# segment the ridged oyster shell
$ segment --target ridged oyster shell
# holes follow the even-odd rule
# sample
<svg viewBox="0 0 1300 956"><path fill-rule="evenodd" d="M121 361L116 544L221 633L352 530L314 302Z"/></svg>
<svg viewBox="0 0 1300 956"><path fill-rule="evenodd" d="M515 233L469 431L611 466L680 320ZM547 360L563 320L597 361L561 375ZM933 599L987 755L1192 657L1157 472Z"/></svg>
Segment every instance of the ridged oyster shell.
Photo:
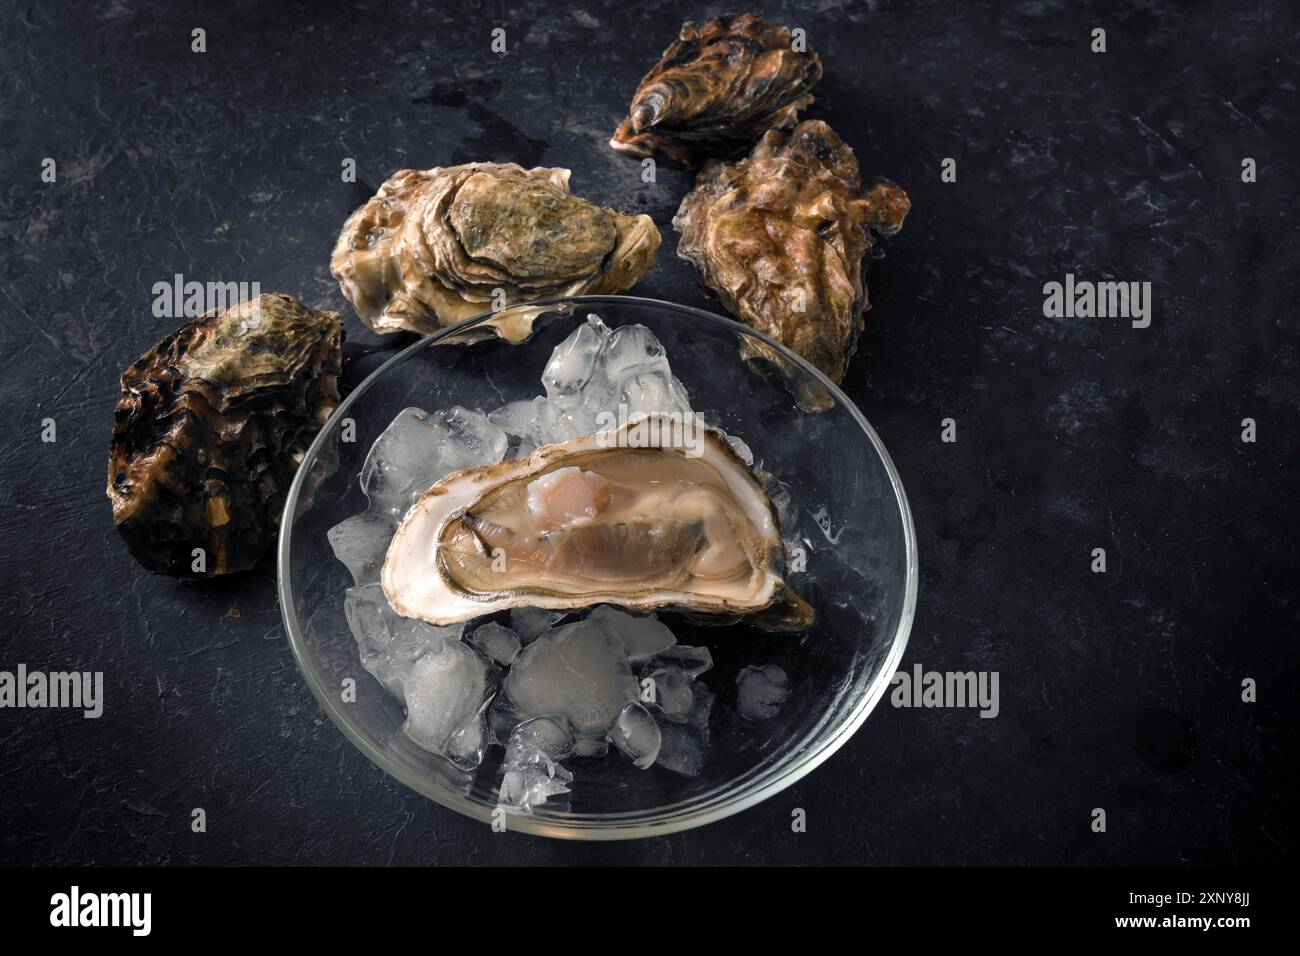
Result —
<svg viewBox="0 0 1300 956"><path fill-rule="evenodd" d="M769 23L753 13L715 18L698 25L685 22L678 37L637 87L626 118L620 123L609 144L615 149L643 158L657 152L682 165L694 166L711 153L730 152L750 146L766 129L792 126L800 111L812 102L811 89L823 75L819 57L812 51L795 51L790 29Z"/></svg>
<svg viewBox="0 0 1300 956"><path fill-rule="evenodd" d="M201 316L159 342L123 373L110 450L107 491L116 525L134 557L149 570L180 577L211 577L254 567L276 535L287 492L300 460L319 428L338 405L343 329L338 313L311 310L288 295L270 294Z"/></svg>
<svg viewBox="0 0 1300 956"><path fill-rule="evenodd" d="M512 164L477 163L445 168L399 171L383 184L376 195L348 218L332 254L331 271L362 320L377 332L412 331L426 333L487 311L558 296L622 292L632 286L653 264L660 242L659 232L647 215L629 216L569 194L569 170L560 168L525 168ZM512 339L527 333L527 320L519 328L503 334Z"/></svg>
<svg viewBox="0 0 1300 956"><path fill-rule="evenodd" d="M769 130L749 156L735 163L712 161L700 171L694 190L685 197L672 223L681 235L677 254L698 267L703 284L719 295L724 306L743 321L808 359L836 383L842 380L864 324L862 315L869 306L863 266L878 237L891 236L900 230L911 204L905 191L884 179L863 191L854 152L821 120L808 120L789 131ZM748 357L773 358L770 348L751 346Z"/></svg>

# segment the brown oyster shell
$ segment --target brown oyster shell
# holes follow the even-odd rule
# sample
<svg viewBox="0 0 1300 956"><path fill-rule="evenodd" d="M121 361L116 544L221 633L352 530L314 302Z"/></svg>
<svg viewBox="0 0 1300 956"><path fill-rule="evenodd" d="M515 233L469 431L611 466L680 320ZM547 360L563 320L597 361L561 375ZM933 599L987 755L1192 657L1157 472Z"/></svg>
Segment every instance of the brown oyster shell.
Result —
<svg viewBox="0 0 1300 956"><path fill-rule="evenodd" d="M512 164L478 163L446 168L399 171L384 183L377 194L349 217L333 251L330 270L363 321L377 332L413 331L427 333L493 309L560 296L622 292L632 286L653 264L661 239L649 215L631 216L590 203L569 193L569 170L560 168L525 168ZM514 340L526 334L531 322L503 322L497 333ZM497 288L504 296L493 301Z"/></svg>
<svg viewBox="0 0 1300 956"><path fill-rule="evenodd" d="M657 152L682 165L695 166L710 153L729 152L749 147L766 129L789 127L797 121L799 111L814 101L810 91L823 75L816 52L794 52L789 28L772 24L753 14L714 18L699 25L685 22L678 38L637 86L627 117L621 122L610 141L610 147L643 158Z"/></svg>
<svg viewBox="0 0 1300 956"><path fill-rule="evenodd" d="M253 568L275 537L291 480L311 440L338 404L343 330L339 313L310 310L288 295L271 294L203 315L162 340L123 373L110 450L107 488L115 523L133 556L150 571L186 578L214 576ZM206 567L202 574L193 570L193 549L203 548Z"/></svg>
<svg viewBox="0 0 1300 956"><path fill-rule="evenodd" d="M808 120L789 132L769 130L750 155L736 163L711 162L701 170L694 190L685 197L672 223L681 235L677 255L697 265L704 285L718 294L725 307L743 321L806 358L836 383L842 380L864 323L861 315L870 306L863 276L865 259L879 237L897 234L911 205L906 192L884 179L863 191L854 154L822 120ZM772 350L759 346L747 349L747 358L761 357L782 365ZM814 407L824 407L828 397L806 396Z"/></svg>

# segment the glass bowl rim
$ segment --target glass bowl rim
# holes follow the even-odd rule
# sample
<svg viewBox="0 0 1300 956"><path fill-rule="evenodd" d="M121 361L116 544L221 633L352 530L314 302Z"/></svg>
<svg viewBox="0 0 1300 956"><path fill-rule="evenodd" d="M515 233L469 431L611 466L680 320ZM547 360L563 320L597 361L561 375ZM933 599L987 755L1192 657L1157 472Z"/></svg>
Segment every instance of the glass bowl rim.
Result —
<svg viewBox="0 0 1300 956"><path fill-rule="evenodd" d="M538 815L510 814L507 830L555 838L595 840L621 840L666 835L711 823L752 807L799 781L842 747L875 708L896 671L908 641L916 607L919 576L915 528L901 478L880 437L857 406L817 368L779 342L749 326L705 310L653 298L627 295L582 295L520 303L517 307L545 309L572 305L575 312L586 306L630 305L681 313L740 335L754 337L817 379L860 427L886 469L903 528L906 576L904 602L885 662L865 692L854 704L849 715L781 772L746 780L739 791L704 797L700 806L674 804L649 812L603 814L561 823ZM305 479L336 421L344 417L352 404L390 369L416 350L476 326L511 308L488 311L428 334L395 353L346 396L317 433L296 472L282 514L277 546L277 593L283 621L294 659L314 698L337 728L374 766L434 803L484 823L493 823L492 809L450 790L427 786L427 780L366 740L315 671L295 612L289 574L293 521Z"/></svg>

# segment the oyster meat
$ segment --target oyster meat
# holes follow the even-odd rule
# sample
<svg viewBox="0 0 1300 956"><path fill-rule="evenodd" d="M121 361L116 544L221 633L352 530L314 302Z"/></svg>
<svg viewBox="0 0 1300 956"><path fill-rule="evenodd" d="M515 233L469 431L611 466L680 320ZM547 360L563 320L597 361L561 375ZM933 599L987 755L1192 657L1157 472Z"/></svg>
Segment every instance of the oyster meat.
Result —
<svg viewBox="0 0 1300 956"><path fill-rule="evenodd" d="M863 191L854 152L821 120L808 120L788 132L769 130L749 156L735 163L712 161L701 170L694 190L685 197L672 223L681 235L677 255L695 264L705 285L718 294L725 307L743 321L806 358L836 383L842 380L864 324L861 316L869 306L863 275L865 260L879 238L897 234L911 205L905 191L884 179ZM761 357L782 365L771 349L761 345L747 346L747 358Z"/></svg>
<svg viewBox="0 0 1300 956"><path fill-rule="evenodd" d="M745 619L770 630L800 630L812 622L812 609L787 587L781 573L784 557L778 520L766 494L720 433L700 426L685 428L672 415L654 414L634 418L616 429L539 448L527 457L456 472L435 483L406 514L390 544L380 576L384 592L396 612L442 626L516 606L561 611L604 603L635 611L674 606L707 619Z"/></svg>
<svg viewBox="0 0 1300 956"><path fill-rule="evenodd" d="M816 52L797 50L789 28L774 25L753 14L717 17L700 24L685 22L678 37L638 85L628 113L609 142L613 148L643 158L657 152L682 165L695 165L709 154L747 148L767 129L793 126L799 111L814 101L810 91L823 74Z"/></svg>
<svg viewBox="0 0 1300 956"><path fill-rule="evenodd" d="M405 330L426 333L493 309L559 296L621 292L631 287L653 264L661 239L649 215L629 216L569 194L569 170L560 168L525 169L515 164L477 163L446 168L399 171L383 184L376 195L348 218L331 257L331 271L362 320L378 333ZM525 336L531 323L526 312L515 311L498 332L510 340Z"/></svg>
<svg viewBox="0 0 1300 956"><path fill-rule="evenodd" d="M244 570L256 564L276 534L288 487L311 439L338 404L343 326L338 313L311 310L287 295L271 294L203 315L155 345L123 373L110 450L107 488L115 523L133 556L149 570L185 578L206 577Z"/></svg>

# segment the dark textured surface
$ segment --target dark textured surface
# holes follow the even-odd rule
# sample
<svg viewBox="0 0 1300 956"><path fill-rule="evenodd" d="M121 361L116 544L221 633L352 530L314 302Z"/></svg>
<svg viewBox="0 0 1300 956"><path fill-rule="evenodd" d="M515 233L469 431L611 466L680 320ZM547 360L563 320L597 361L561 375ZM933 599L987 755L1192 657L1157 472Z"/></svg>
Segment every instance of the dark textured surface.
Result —
<svg viewBox="0 0 1300 956"><path fill-rule="evenodd" d="M328 274L327 257L343 218L393 169L486 160L569 166L579 195L654 217L665 232L665 250L637 293L708 307L667 226L690 177L664 169L653 186L605 143L640 77L686 17L723 12L716 4L358 5L350 10L241 1L201 13L121 0L70 13L57 4L2 4L0 38L0 345L5 359L0 476L0 568L6 583L0 667L104 670L108 704L99 721L66 711L0 711L0 861L67 863L1186 863L1283 861L1297 850L1293 803L1297 610L1294 475L1299 364L1295 331L1297 14L1292 6L1164 2L1094 9L1054 2L766 5L761 12L805 29L827 68L813 108L855 148L866 175L886 174L910 190L915 211L869 276L874 308L845 387L885 438L911 495L922 557L920 608L904 664L1001 673L1001 714L880 707L841 752L801 783L756 808L700 831L622 845L579 846L490 832L410 793L375 770L325 719L297 673L279 623L272 564L238 578L195 586L151 576L133 564L114 531L102 486L119 372L178 323L150 315L152 283L171 277L251 281L345 313L353 341L368 340ZM1152 282L1157 307L1149 330L1115 319L1043 319L1042 284L1065 276ZM356 157L364 185L339 182L343 158ZM488 52L492 27L507 28L508 56ZM1109 53L1089 52L1092 27L1107 29ZM959 159L958 183L939 181L944 156ZM1093 547L1108 550L1107 574L1088 571ZM1108 833L1090 832L1091 808L1107 808ZM207 28L208 53L188 52L195 26ZM44 156L58 160L59 182L39 182ZM207 809L208 833L190 832L191 808ZM808 833L790 833L791 808L807 810ZM940 443L940 419L956 419L958 442ZM1240 182L1244 156L1258 160L1259 182ZM1244 677L1259 681L1259 703L1240 701ZM1258 442L1240 442L1242 418L1258 421ZM57 443L39 441L44 417L57 420Z"/></svg>

